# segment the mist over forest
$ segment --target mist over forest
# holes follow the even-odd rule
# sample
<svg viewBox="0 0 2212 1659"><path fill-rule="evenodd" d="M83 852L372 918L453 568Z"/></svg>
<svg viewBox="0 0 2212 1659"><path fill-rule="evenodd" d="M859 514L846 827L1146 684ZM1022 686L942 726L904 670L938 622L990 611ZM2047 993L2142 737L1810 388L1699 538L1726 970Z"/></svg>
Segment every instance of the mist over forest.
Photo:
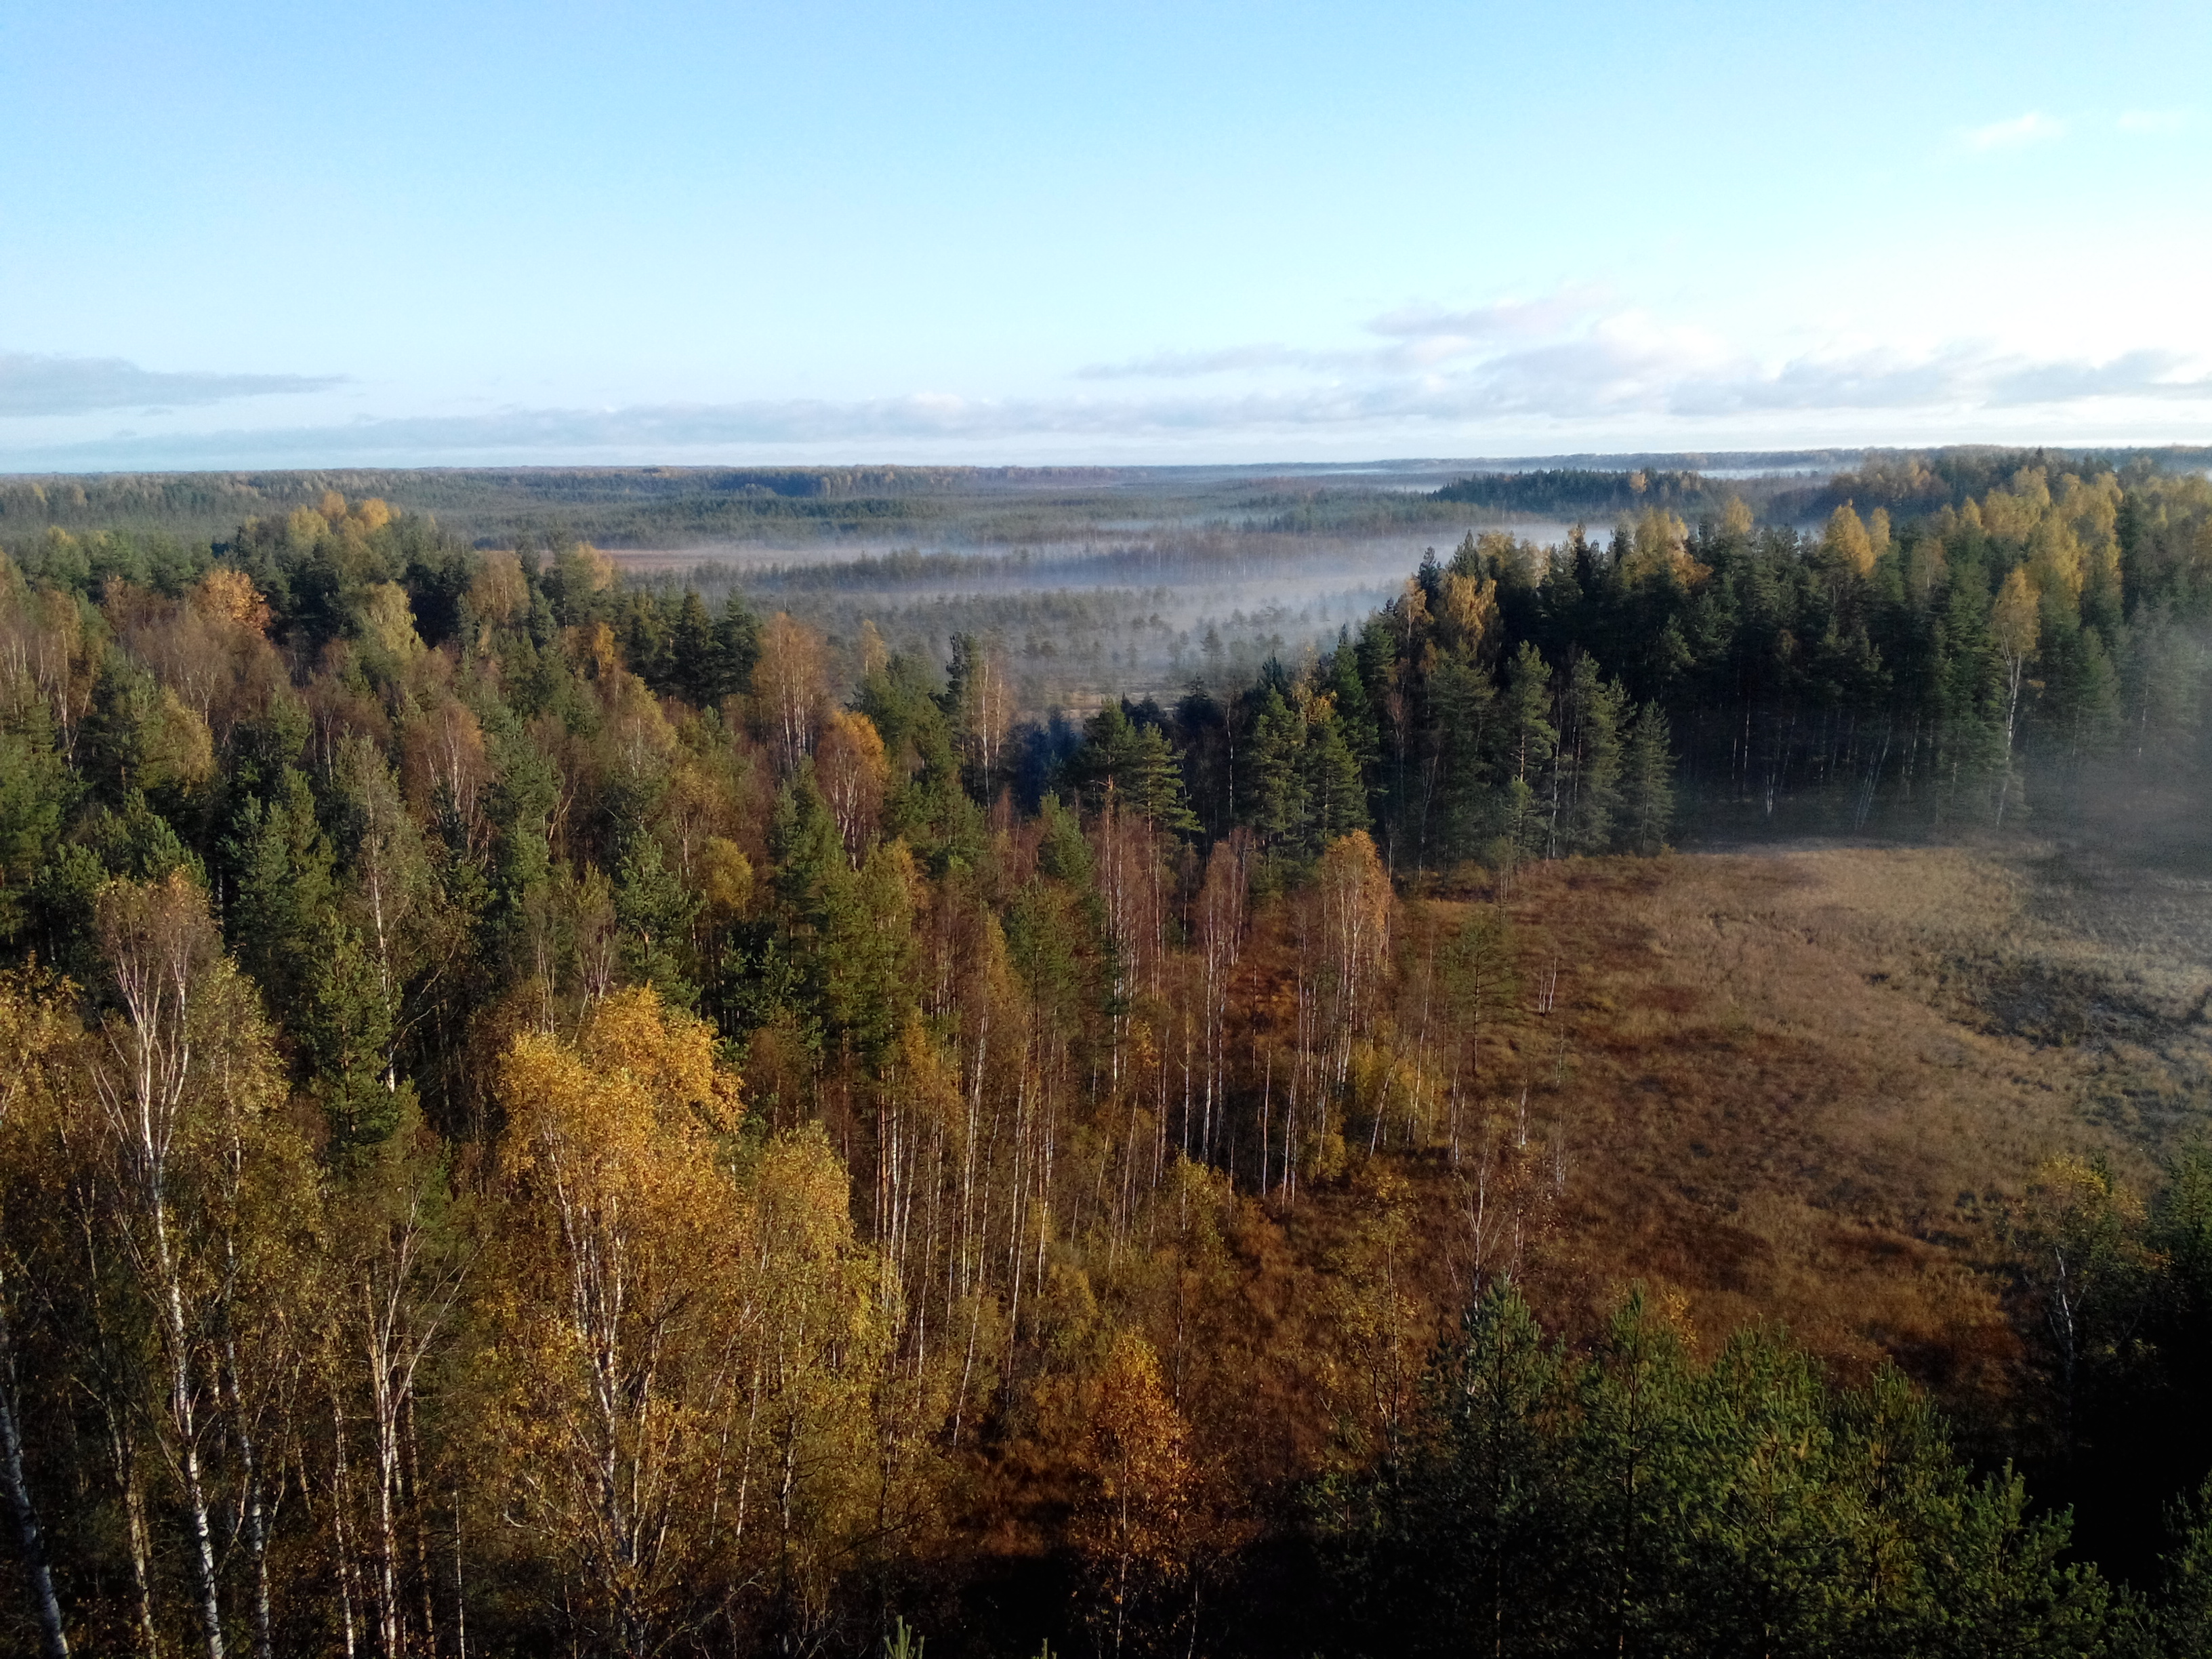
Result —
<svg viewBox="0 0 2212 1659"><path fill-rule="evenodd" d="M0 1620L10 1651L325 1654L1439 1654L2172 1656L2212 1650L2212 452L1970 448L1210 468L536 469L0 478Z"/></svg>
<svg viewBox="0 0 2212 1659"><path fill-rule="evenodd" d="M1844 500L1897 513L1954 504L2002 479L2017 453L1962 447L1929 453L1817 450L1236 467L517 468L58 477L0 481L0 543L26 557L51 529L178 557L185 544L221 544L247 517L278 517L333 491L421 515L475 546L551 552L579 542L605 550L627 580L673 596L689 586L719 599L737 590L811 623L849 658L865 619L902 649L942 659L956 634L1002 635L1025 713L1125 695L1173 697L1194 678L1248 680L1271 654L1290 662L1361 621L1395 592L1423 551L1501 528L1539 546L1561 545L1577 521L1599 540L1654 506L1692 521L1741 499L1765 523L1814 529ZM2212 466L2212 450L2083 452L2083 460L2185 472Z"/></svg>

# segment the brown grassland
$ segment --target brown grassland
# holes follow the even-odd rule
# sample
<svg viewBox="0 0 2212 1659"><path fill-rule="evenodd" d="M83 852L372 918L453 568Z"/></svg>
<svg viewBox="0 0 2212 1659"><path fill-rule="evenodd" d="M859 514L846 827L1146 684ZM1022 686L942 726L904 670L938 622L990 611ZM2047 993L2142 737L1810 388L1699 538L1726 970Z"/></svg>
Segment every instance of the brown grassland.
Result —
<svg viewBox="0 0 2212 1659"><path fill-rule="evenodd" d="M1482 1066L1488 1131L1497 1143L1544 1143L1549 1201L1530 1207L1524 1277L1550 1318L1571 1332L1597 1318L1637 1279L1676 1301L1691 1329L1709 1340L1751 1322L1777 1322L1847 1376L1890 1358L1954 1401L2001 1418L2023 1354L2004 1307L2011 1280L2005 1224L2034 1170L2053 1154L2105 1155L2137 1191L2155 1179L2155 1159L2202 1119L2212 1066L2212 882L2095 861L2042 844L1997 850L1845 848L1573 862L1528 872L1508 905L1518 933L1522 990L1514 1018L1500 1023ZM1456 1170L1436 1164L1425 1175L1440 1305L1451 1306L1470 1285L1481 1159L1470 1145ZM1534 1012L1555 971L1552 1012Z"/></svg>

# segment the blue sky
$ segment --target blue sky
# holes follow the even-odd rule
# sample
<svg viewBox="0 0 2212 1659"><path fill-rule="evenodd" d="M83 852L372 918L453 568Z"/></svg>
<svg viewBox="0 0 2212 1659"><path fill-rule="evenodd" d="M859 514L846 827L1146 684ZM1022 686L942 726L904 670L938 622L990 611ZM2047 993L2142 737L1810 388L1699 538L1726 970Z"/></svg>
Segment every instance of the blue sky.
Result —
<svg viewBox="0 0 2212 1659"><path fill-rule="evenodd" d="M118 4L16 0L0 29L0 469L648 461L1230 461L1988 441L2212 441L2212 6L1018 4Z"/></svg>

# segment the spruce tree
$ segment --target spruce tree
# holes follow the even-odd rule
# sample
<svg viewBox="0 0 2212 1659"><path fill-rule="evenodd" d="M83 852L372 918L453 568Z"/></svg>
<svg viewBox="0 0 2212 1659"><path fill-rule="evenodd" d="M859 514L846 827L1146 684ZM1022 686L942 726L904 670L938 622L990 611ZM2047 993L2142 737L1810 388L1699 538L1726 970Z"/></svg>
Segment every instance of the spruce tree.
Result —
<svg viewBox="0 0 2212 1659"><path fill-rule="evenodd" d="M1494 769L1502 780L1494 824L1499 866L1509 871L1527 859L1543 855L1549 820L1543 790L1556 750L1558 732L1549 719L1552 703L1549 672L1534 643L1524 641L1510 664L1493 728Z"/></svg>
<svg viewBox="0 0 2212 1659"><path fill-rule="evenodd" d="M1673 811L1673 767L1666 717L1657 703L1647 702L1637 712L1624 750L1620 788L1620 842L1628 850L1648 857L1663 851Z"/></svg>
<svg viewBox="0 0 2212 1659"><path fill-rule="evenodd" d="M686 889L674 871L668 868L659 840L650 834L634 835L617 862L613 896L615 916L622 933L622 953L630 983L652 986L669 1005L689 1009L697 1000L698 987L684 974L690 955L691 924L701 905L698 896Z"/></svg>
<svg viewBox="0 0 2212 1659"><path fill-rule="evenodd" d="M314 957L307 1002L296 1014L294 1026L311 1092L323 1112L326 1129L325 1158L335 1165L347 1164L358 1152L385 1142L400 1121L410 1088L398 1082L393 1072L392 1022L375 962L356 929L332 911L320 918L320 945Z"/></svg>
<svg viewBox="0 0 2212 1659"><path fill-rule="evenodd" d="M1427 688L1433 723L1428 760L1430 782L1423 798L1424 848L1432 847L1443 862L1453 862L1475 857L1496 814L1492 795L1496 779L1491 737L1497 696L1494 685L1465 647L1453 647L1441 656L1429 676Z"/></svg>
<svg viewBox="0 0 2212 1659"><path fill-rule="evenodd" d="M1247 762L1243 769L1245 818L1266 842L1277 844L1297 836L1307 821L1308 786L1304 762L1306 722L1272 685L1261 697Z"/></svg>
<svg viewBox="0 0 2212 1659"><path fill-rule="evenodd" d="M696 590L685 591L668 641L669 679L675 694L698 709L715 708L729 688L715 629L702 597Z"/></svg>
<svg viewBox="0 0 2212 1659"><path fill-rule="evenodd" d="M1303 841L1308 851L1318 853L1343 836L1365 829L1370 822L1366 790L1357 757L1347 742L1334 709L1324 704L1310 721L1304 747L1304 795L1306 809Z"/></svg>
<svg viewBox="0 0 2212 1659"><path fill-rule="evenodd" d="M289 1029L307 1010L334 897L331 854L318 819L314 798L305 775L289 766L279 771L269 796L247 801L240 835L227 843L225 862L234 873L234 886L224 915L227 934L241 965L261 988L274 1017Z"/></svg>
<svg viewBox="0 0 2212 1659"><path fill-rule="evenodd" d="M1620 794L1622 694L1616 684L1601 678L1595 659L1585 654L1577 657L1558 698L1559 740L1552 772L1552 850L1556 854L1601 852L1610 843Z"/></svg>

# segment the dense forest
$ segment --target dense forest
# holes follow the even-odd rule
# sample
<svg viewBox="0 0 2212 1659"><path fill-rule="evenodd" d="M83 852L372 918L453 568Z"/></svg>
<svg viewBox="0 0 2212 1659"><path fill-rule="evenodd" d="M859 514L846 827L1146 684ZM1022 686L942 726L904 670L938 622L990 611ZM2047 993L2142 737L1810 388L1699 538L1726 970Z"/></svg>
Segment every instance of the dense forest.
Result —
<svg viewBox="0 0 2212 1659"><path fill-rule="evenodd" d="M481 547L380 498L330 493L206 540L49 526L0 571L0 1468L10 1563L0 1603L13 1650L375 1655L955 1652L2189 1655L2212 1638L2212 1157L2179 1125L2152 1179L2057 1146L2005 1205L2006 1381L1975 1394L1902 1340L1869 1365L1832 1364L1770 1325L1713 1335L1684 1294L1630 1258L1563 1272L1551 1218L1583 1201L1554 895L1662 869L1684 834L1990 837L2200 766L2212 589L2212 488L2201 476L2008 457L1970 475L1899 460L1853 477L1812 532L1719 500L1690 526L1665 498L1555 547L1472 532L1324 652L1243 675L1207 654L1177 697L1111 699L1080 716L1020 704L1002 638L959 632L943 661L675 584L630 585L584 542ZM2019 1471L2081 1489L2087 1453L2116 1465L2149 1544L2100 1564Z"/></svg>

